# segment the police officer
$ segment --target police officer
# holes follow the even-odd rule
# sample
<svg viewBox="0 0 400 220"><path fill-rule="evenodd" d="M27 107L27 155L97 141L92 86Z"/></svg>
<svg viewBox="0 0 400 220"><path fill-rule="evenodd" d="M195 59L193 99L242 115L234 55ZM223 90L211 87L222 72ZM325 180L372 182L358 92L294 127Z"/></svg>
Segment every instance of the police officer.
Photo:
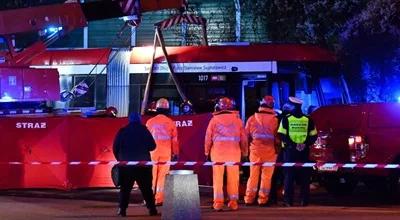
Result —
<svg viewBox="0 0 400 220"><path fill-rule="evenodd" d="M129 124L125 127L120 129L115 138L113 148L114 157L119 161L150 161L150 151L155 149L156 145L150 133L145 126L141 124L141 120L139 114L135 113L132 113L129 118ZM128 206L130 195L134 181L138 181L137 182L141 191L150 215L157 215L152 189L152 168L148 166L144 167L132 166L119 166L119 178L121 186L119 196L119 203L118 216L126 216L126 210Z"/></svg>
<svg viewBox="0 0 400 220"><path fill-rule="evenodd" d="M309 146L314 143L317 137L317 132L313 122L310 118L303 114L301 107L302 105L302 100L295 97L289 97L289 102L293 104L294 106L292 113L283 117L279 127L278 132L280 134L283 145L283 162L298 162L302 163L309 162ZM301 200L301 206L307 206L309 201L309 192L310 176L311 172L310 168L302 168L284 167L284 206L292 206L293 204L295 174L298 174L301 190L300 194Z"/></svg>
<svg viewBox="0 0 400 220"><path fill-rule="evenodd" d="M150 131L156 143L156 149L151 152L151 157L152 161L160 162L164 162L169 161L173 158L177 158L179 151L179 147L177 129L175 122L167 116L169 112L169 103L167 99L161 97L156 103L156 107L157 115L148 120L146 124L147 127ZM162 205L164 197L164 189L165 177L170 169L170 165L153 165L153 187L155 191L155 197L156 205Z"/></svg>
<svg viewBox="0 0 400 220"><path fill-rule="evenodd" d="M274 105L274 97L266 95L260 102L260 106L257 112L248 119L245 129L251 141L250 144L250 162L274 162L277 157L277 152L275 147L278 125L278 119L273 109ZM247 184L246 194L244 198L246 205L254 204L257 192L258 190L258 204L262 206L266 205L268 201L271 185L271 178L274 171L274 167L270 167L250 166L250 175ZM260 181L260 187L257 186ZM260 176L261 172L261 179L259 182Z"/></svg>
<svg viewBox="0 0 400 220"><path fill-rule="evenodd" d="M205 157L211 156L211 160L215 162L240 162L242 156L247 156L248 152L247 139L242 121L239 116L237 111L234 111L235 104L233 100L227 97L222 97L217 101L216 111L211 119L207 128L205 140ZM239 188L239 166L227 166L227 191L229 198L228 207L232 210L238 210ZM225 169L224 165L213 165L213 181L214 199L213 208L217 211L222 211L224 204L224 199L223 180Z"/></svg>

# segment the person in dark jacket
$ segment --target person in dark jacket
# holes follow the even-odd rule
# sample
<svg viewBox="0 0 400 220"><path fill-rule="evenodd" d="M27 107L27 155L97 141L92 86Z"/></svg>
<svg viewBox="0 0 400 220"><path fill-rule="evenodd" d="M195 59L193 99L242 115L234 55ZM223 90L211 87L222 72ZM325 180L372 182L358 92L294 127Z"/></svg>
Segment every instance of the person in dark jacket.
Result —
<svg viewBox="0 0 400 220"><path fill-rule="evenodd" d="M269 201L269 205L274 205L278 203L278 195L281 191L280 189L283 185L284 179L282 167L275 167L275 169L272 178L270 196ZM282 107L281 111L278 115L278 119L279 123L281 122L283 117L287 116L289 114L293 111L294 107L291 103L287 102ZM283 159L282 144L280 143L276 143L280 145L278 147L277 145L277 150L278 154L277 158L276 163L282 163Z"/></svg>
<svg viewBox="0 0 400 220"><path fill-rule="evenodd" d="M141 124L141 119L139 113L132 113L129 117L129 124L126 126L120 129L115 138L113 148L114 157L119 161L151 161L150 152L154 150L156 146L155 142L150 132L145 126ZM119 171L120 183L121 183L119 195L119 203L118 216L126 216L126 210L128 206L130 194L135 180L138 184L143 197L149 210L149 214L153 216L158 214L155 204L152 188L152 166L120 166Z"/></svg>

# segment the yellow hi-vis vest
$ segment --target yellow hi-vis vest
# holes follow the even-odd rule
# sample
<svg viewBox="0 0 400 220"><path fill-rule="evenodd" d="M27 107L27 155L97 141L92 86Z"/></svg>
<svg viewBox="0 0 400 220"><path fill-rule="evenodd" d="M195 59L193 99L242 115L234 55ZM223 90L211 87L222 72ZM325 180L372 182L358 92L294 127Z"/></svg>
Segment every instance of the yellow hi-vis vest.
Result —
<svg viewBox="0 0 400 220"><path fill-rule="evenodd" d="M287 118L288 122L288 126L287 130L283 127L281 122L279 129L278 128L278 133L283 133L281 134L289 135L289 137L294 143L299 144L303 144L306 140L308 135L313 135L317 134L315 128L309 132L308 133L308 129L309 119L305 116L300 117L302 118L297 118L291 115Z"/></svg>

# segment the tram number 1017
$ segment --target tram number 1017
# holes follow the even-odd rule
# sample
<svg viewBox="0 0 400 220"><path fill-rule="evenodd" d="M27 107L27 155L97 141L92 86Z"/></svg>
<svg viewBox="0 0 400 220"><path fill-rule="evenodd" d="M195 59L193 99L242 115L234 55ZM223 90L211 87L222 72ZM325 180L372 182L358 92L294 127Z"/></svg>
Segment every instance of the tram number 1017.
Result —
<svg viewBox="0 0 400 220"><path fill-rule="evenodd" d="M209 76L207 75L198 75L198 81L201 82L207 82L209 80Z"/></svg>

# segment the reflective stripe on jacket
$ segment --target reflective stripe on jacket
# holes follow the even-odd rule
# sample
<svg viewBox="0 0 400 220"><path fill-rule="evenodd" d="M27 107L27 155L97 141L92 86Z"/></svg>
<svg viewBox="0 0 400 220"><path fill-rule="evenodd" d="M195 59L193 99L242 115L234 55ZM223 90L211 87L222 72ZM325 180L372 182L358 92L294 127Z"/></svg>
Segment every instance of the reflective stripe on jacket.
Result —
<svg viewBox="0 0 400 220"><path fill-rule="evenodd" d="M273 109L265 108L260 108L258 113L256 113L250 117L247 121L246 126L246 131L251 138L250 149L259 149L263 148L270 147L274 148L277 134L278 120L275 113Z"/></svg>
<svg viewBox="0 0 400 220"><path fill-rule="evenodd" d="M207 128L205 140L205 155L209 155L211 151L215 151L215 155L220 154L222 160L224 159L224 155L228 155L232 154L236 155L237 151L240 160L240 152L243 156L247 156L248 152L247 140L246 133L244 129L242 120L241 120L236 112L223 112L225 113L215 114L212 119L211 119Z"/></svg>
<svg viewBox="0 0 400 220"><path fill-rule="evenodd" d="M157 146L153 153L158 152L164 154L171 154L171 152L176 155L179 155L179 150L178 137L176 125L173 120L162 114L160 114L152 118L147 121L146 125L153 137L157 145Z"/></svg>

